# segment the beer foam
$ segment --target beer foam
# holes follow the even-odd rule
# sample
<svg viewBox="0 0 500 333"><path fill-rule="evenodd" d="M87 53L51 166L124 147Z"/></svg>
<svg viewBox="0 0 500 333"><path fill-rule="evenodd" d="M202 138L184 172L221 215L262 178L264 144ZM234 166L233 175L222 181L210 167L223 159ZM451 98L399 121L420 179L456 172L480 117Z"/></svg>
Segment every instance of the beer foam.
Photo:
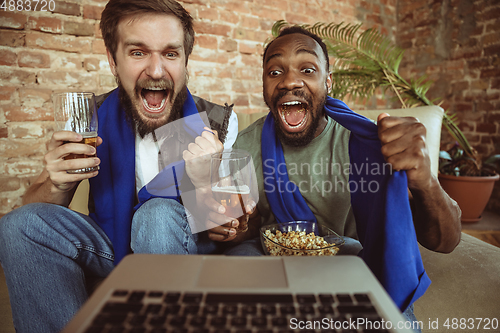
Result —
<svg viewBox="0 0 500 333"><path fill-rule="evenodd" d="M230 186L216 187L212 187L212 192L222 193L239 194L250 194L250 190L249 186L245 185L240 185L242 186Z"/></svg>

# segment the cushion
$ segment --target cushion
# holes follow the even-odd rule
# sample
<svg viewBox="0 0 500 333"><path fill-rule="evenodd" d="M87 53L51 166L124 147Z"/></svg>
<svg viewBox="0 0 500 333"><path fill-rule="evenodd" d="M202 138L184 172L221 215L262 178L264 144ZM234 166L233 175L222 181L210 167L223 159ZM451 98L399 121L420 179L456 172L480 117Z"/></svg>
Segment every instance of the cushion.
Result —
<svg viewBox="0 0 500 333"><path fill-rule="evenodd" d="M442 123L444 111L441 107L435 106L425 106L420 107L401 109L377 110L357 110L356 112L365 116L370 119L376 121L379 114L383 113L387 113L392 116L399 117L407 117L409 116L417 118L426 127L427 133L426 138L426 142L429 152L431 163L431 171L436 177L438 173L440 144Z"/></svg>

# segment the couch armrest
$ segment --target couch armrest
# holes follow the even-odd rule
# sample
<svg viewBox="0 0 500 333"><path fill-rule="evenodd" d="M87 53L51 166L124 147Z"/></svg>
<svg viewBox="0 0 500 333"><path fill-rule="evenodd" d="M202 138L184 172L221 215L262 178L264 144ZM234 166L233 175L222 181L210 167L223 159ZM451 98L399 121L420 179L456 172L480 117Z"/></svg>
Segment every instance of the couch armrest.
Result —
<svg viewBox="0 0 500 333"><path fill-rule="evenodd" d="M79 212L83 214L88 215L89 211L88 210L89 185L89 182L86 178L85 180L81 181L77 189L69 206L69 208L75 211Z"/></svg>

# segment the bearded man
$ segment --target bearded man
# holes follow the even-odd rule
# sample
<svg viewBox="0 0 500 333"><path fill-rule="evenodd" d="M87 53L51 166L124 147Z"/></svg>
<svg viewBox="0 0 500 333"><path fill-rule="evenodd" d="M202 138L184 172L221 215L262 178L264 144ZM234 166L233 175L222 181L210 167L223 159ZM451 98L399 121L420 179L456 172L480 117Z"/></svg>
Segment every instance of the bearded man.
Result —
<svg viewBox="0 0 500 333"><path fill-rule="evenodd" d="M211 129L202 130L192 137L186 137L176 132L165 137L163 143L170 147L175 146L176 154L185 160L185 173L196 187L195 158L221 150L232 145L237 133L237 119L230 106L222 107L193 96L187 90L187 65L194 43L193 20L187 11L175 0L110 0L102 14L101 27L111 70L120 85L117 89L99 98L99 132L97 157L65 160L69 153L92 155L96 154L96 148L80 143L81 135L68 131L55 132L49 142L43 171L23 197L24 206L6 215L0 222L0 258L7 280L16 332L59 332L87 299L86 277L106 277L119 261L129 253L206 254L218 251L218 245L210 240L206 232L192 235L187 220L187 214L179 197L141 199L141 190L162 168L163 157L156 138L155 131L179 119L206 112ZM67 208L79 183L85 179L90 180L89 216L77 213ZM68 174L67 170L93 167L99 166L100 170L84 174Z"/></svg>
<svg viewBox="0 0 500 333"><path fill-rule="evenodd" d="M430 170L430 161L425 141L425 127L414 118L399 118L381 114L376 125L350 110L343 102L327 97L332 85L326 46L319 37L299 27L290 27L283 30L265 49L263 57L263 94L270 113L239 133L233 148L248 150L251 154L255 165L259 188L259 200L256 211L250 222L250 232L240 236L230 232L230 225L219 226L210 230L210 239L222 241L240 241L251 238L226 252L234 255L263 254L256 232L259 225L300 220L316 221L329 227L347 239L348 253L359 253L403 312L411 319L412 303L425 292L429 282L422 265L417 243L437 252L451 252L460 241L460 208L443 190Z"/></svg>

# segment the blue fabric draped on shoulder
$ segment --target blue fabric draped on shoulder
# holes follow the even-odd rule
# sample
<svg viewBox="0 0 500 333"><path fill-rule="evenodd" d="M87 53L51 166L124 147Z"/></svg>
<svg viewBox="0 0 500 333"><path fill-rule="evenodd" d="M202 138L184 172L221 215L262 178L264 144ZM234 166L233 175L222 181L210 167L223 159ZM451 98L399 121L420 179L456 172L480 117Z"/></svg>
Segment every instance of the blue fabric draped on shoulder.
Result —
<svg viewBox="0 0 500 333"><path fill-rule="evenodd" d="M398 307L403 311L418 298L424 294L431 282L424 269L417 241L408 197L406 172L393 172L382 156L377 127L373 122L349 109L347 105L341 101L328 97L324 109L327 115L351 132L349 144L349 152L351 171L349 179L351 194L351 202L356 222L357 233L363 248L360 255L384 287ZM288 175L282 172L273 172L279 164L285 162L281 143L275 133L274 120L269 113L265 121L262 134L262 152L263 168L266 194L274 215L279 223L296 220L316 220L297 187L293 193L274 191L280 183L288 183Z"/></svg>
<svg viewBox="0 0 500 333"><path fill-rule="evenodd" d="M136 200L135 177L135 136L134 131L125 116L125 112L120 105L118 88L111 93L98 110L99 136L103 139L103 143L97 148L97 155L101 160L99 173L96 177L89 179L91 193L95 206L95 211L89 214L109 237L113 245L115 257L115 264L119 263L124 256L130 253L131 223L134 211L134 204ZM193 115L198 113L194 100L188 90L188 96L183 106L183 116ZM195 129L188 129L194 134L200 134L203 129L199 130L199 126ZM146 194L147 199L152 198Z"/></svg>

